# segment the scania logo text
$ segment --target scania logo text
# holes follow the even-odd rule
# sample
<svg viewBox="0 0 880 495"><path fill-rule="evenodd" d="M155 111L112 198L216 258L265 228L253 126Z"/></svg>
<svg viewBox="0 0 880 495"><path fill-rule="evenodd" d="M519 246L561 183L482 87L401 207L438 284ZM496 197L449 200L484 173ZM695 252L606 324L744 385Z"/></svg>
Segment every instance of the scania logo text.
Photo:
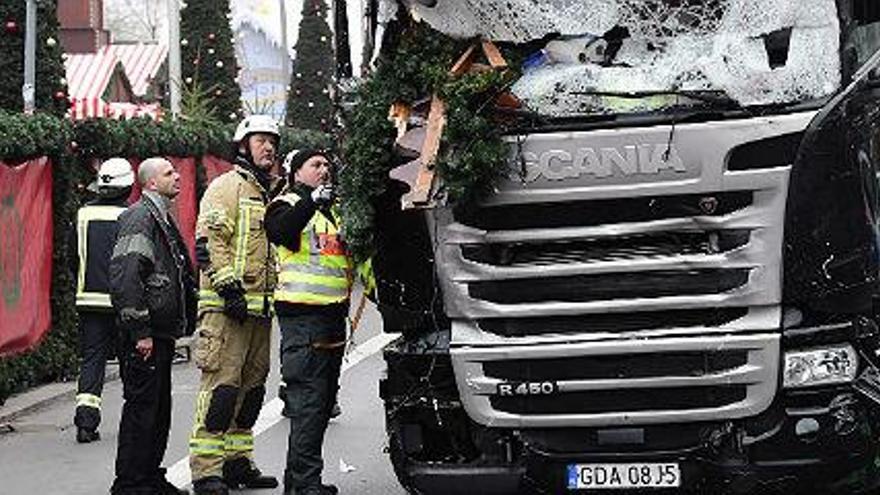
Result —
<svg viewBox="0 0 880 495"><path fill-rule="evenodd" d="M616 176L656 175L667 169L676 173L686 173L687 170L675 147L665 144L647 144L597 148L585 147L577 149L574 153L566 150L553 149L544 151L539 154L534 152L523 152L522 157L525 162L525 172L523 181L532 182L542 177L548 180L560 180L590 176L601 179Z"/></svg>

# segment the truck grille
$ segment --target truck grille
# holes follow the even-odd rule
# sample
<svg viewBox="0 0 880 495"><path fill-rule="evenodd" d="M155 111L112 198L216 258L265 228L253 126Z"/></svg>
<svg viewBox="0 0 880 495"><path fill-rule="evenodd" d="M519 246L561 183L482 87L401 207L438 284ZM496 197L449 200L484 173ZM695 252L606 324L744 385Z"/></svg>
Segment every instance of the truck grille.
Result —
<svg viewBox="0 0 880 495"><path fill-rule="evenodd" d="M598 379L610 377L631 379L655 376L703 376L727 371L746 364L748 357L744 350L730 352L714 351L692 352L674 352L621 355L603 355L583 357L519 360L489 361L483 364L483 370L486 376L500 380L525 382L532 381L586 379Z"/></svg>
<svg viewBox="0 0 880 495"><path fill-rule="evenodd" d="M560 215L558 203L540 203L484 207L456 212L456 219L464 225L485 230L512 230L536 228L603 225L608 223L641 222L701 215L722 216L745 208L752 204L753 198L751 191L729 191L701 194L670 195L566 202L564 215Z"/></svg>
<svg viewBox="0 0 880 495"><path fill-rule="evenodd" d="M770 406L778 379L783 230L791 157L777 152L769 162L759 151L769 139L803 132L816 112L743 119L671 126L538 134L511 139L513 164L529 172L498 184L496 194L475 208L439 208L430 213L437 274L452 327L450 352L462 401L469 415L481 424L503 427L603 426L720 420L750 416ZM553 394L524 397L500 394L498 384L554 382ZM662 148L677 162L659 162L642 151ZM609 162L585 162L587 156L615 158Z"/></svg>
<svg viewBox="0 0 880 495"><path fill-rule="evenodd" d="M664 389L653 388L624 390L610 390L561 394L557 396L538 400L532 397L492 397L490 401L493 408L505 413L542 415L559 414L590 414L613 413L618 411L637 412L661 409L693 409L716 408L740 401L746 397L746 390L744 386L710 388L700 387L676 387Z"/></svg>
<svg viewBox="0 0 880 495"><path fill-rule="evenodd" d="M631 299L700 294L718 294L744 285L748 279L749 269L723 270L711 269L707 270L666 271L596 275L587 275L474 282L469 285L469 295L476 299L505 304L511 304L548 301L585 302L624 298Z"/></svg>
<svg viewBox="0 0 880 495"><path fill-rule="evenodd" d="M769 407L776 390L778 370L779 334L758 335L683 337L585 342L545 343L541 346L522 346L506 345L458 348L452 355L458 388L466 408L475 421L499 427L517 427L604 426L624 424L656 424L687 421L704 421L744 417ZM554 383L553 391L528 396L529 384L543 384ZM526 393L500 394L501 385Z"/></svg>
<svg viewBox="0 0 880 495"><path fill-rule="evenodd" d="M683 255L708 255L728 252L745 245L749 240L749 231L744 229L718 232L673 232L654 235L645 235L607 239L597 239L576 241L537 243L508 243L461 245L462 255L466 260L496 266L535 266L568 263L603 262L622 260L633 260L656 257Z"/></svg>
<svg viewBox="0 0 880 495"><path fill-rule="evenodd" d="M487 318L478 320L477 324L481 330L498 335L510 337L518 337L530 335L586 333L608 333L640 331L667 328L708 327L719 327L746 316L749 311L745 308L721 308L717 309L671 310L666 311L588 314L565 316L550 316L526 318Z"/></svg>

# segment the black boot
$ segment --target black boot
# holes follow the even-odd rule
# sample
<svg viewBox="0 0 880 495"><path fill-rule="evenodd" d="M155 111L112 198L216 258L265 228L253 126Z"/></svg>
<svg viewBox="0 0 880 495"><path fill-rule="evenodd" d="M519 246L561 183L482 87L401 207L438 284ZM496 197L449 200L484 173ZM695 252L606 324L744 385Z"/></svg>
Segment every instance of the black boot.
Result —
<svg viewBox="0 0 880 495"><path fill-rule="evenodd" d="M77 428L76 441L79 443L90 443L95 441L100 440L100 435L98 431L85 429L86 428Z"/></svg>
<svg viewBox="0 0 880 495"><path fill-rule="evenodd" d="M156 492L159 495L189 495L189 491L182 489L177 488L177 487L164 478L157 481Z"/></svg>
<svg viewBox="0 0 880 495"><path fill-rule="evenodd" d="M214 476L203 478L193 481L193 491L194 495L229 495L229 490L226 484L221 478Z"/></svg>
<svg viewBox="0 0 880 495"><path fill-rule="evenodd" d="M273 476L263 475L259 469L252 465L249 459L245 458L239 458L231 460L225 462L223 468L223 477L225 482L229 487L236 488L250 488L254 489L267 488L276 488L278 485L278 480Z"/></svg>
<svg viewBox="0 0 880 495"><path fill-rule="evenodd" d="M298 495L338 495L338 488L332 484L330 485L323 484L317 486L307 487L298 491L292 492Z"/></svg>

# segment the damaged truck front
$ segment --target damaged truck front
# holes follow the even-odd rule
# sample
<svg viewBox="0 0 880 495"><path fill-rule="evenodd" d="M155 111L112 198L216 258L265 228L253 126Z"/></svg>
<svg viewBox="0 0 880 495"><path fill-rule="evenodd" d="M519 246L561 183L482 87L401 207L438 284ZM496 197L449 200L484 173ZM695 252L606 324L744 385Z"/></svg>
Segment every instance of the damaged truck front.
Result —
<svg viewBox="0 0 880 495"><path fill-rule="evenodd" d="M450 37L538 47L521 63L521 75L510 89L527 117L504 137L510 148L509 173L477 207L457 208L438 199L432 208L401 211L393 200L378 216L380 299L386 330L404 333L385 353L387 372L379 390L386 406L390 456L401 483L413 493L491 493L661 489L719 493L855 493L877 489L880 424L880 335L877 328L880 110L880 6L872 0L421 0L377 3L378 40L386 39L404 15Z"/></svg>

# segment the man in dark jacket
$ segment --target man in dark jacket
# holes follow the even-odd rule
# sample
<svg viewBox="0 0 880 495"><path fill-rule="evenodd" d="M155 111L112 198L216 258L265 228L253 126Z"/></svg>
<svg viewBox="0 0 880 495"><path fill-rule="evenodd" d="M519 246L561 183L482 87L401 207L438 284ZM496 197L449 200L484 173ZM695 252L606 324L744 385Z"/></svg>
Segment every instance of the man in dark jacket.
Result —
<svg viewBox="0 0 880 495"><path fill-rule="evenodd" d="M179 192L179 175L168 161L162 158L151 158L141 163L138 178L143 190L143 197L119 216L119 230L110 265L111 298L120 330L120 361L124 402L120 423L115 477L111 494L178 494L187 492L179 490L168 482L160 465L166 449L171 417L171 366L176 338L188 333L195 321L195 287L191 264L185 245L169 211L173 199Z"/></svg>

